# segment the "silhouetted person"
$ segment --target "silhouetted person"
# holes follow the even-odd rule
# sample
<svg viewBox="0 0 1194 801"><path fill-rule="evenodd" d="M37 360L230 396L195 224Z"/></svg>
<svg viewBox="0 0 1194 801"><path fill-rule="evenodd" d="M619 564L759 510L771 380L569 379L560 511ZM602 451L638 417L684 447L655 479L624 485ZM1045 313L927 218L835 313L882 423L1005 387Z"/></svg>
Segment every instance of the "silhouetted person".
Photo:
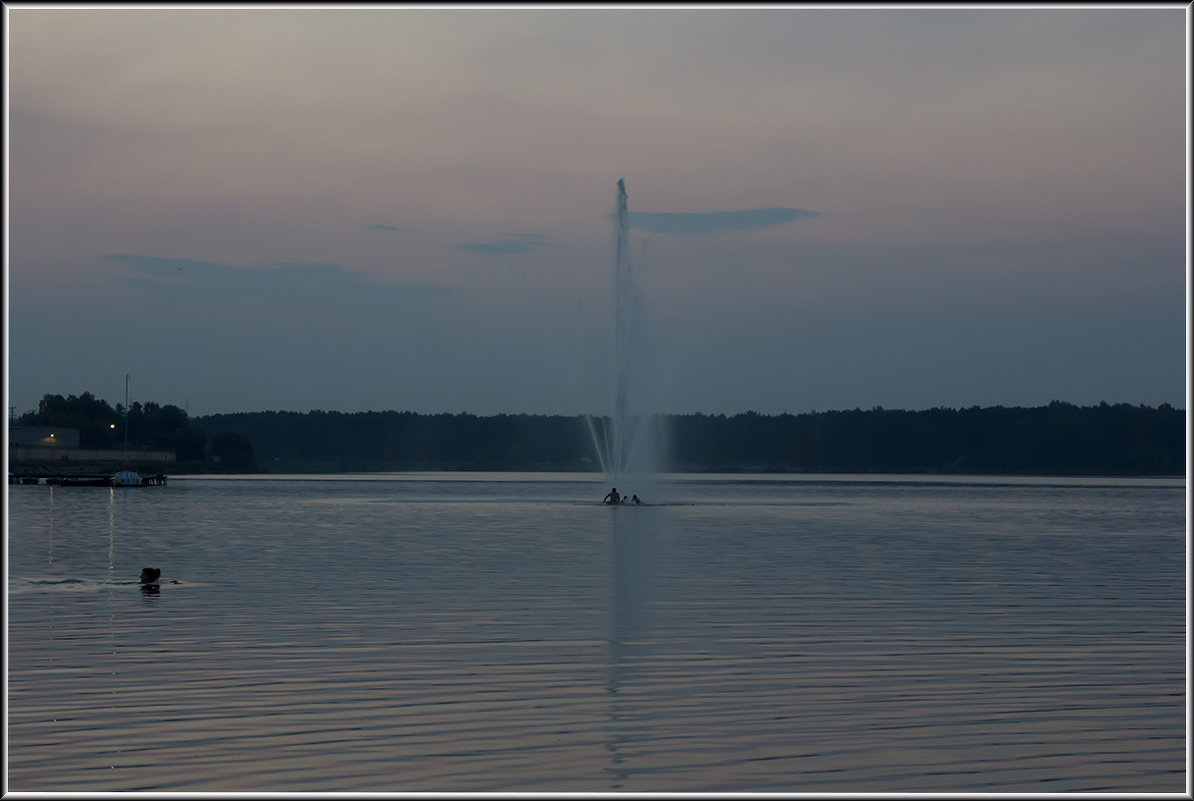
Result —
<svg viewBox="0 0 1194 801"><path fill-rule="evenodd" d="M621 497L614 486L603 500L604 503L617 504L621 502Z"/></svg>
<svg viewBox="0 0 1194 801"><path fill-rule="evenodd" d="M640 498L635 493L631 498L631 502L639 506L642 502Z"/></svg>
<svg viewBox="0 0 1194 801"><path fill-rule="evenodd" d="M145 567L141 570L140 582L143 584L152 584L157 582L161 574L161 570L157 568Z"/></svg>

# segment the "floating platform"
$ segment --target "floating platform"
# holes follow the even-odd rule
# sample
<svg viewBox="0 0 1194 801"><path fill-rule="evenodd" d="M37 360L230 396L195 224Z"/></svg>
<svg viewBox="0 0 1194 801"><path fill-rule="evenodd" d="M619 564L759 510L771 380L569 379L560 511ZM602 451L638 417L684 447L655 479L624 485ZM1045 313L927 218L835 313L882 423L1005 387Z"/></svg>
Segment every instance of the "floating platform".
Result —
<svg viewBox="0 0 1194 801"><path fill-rule="evenodd" d="M43 483L48 485L65 486L95 486L99 487L122 486L166 486L168 477L163 473L154 474L140 474L140 484L116 484L113 473L28 473L16 474L10 473L8 481L9 485L35 485Z"/></svg>

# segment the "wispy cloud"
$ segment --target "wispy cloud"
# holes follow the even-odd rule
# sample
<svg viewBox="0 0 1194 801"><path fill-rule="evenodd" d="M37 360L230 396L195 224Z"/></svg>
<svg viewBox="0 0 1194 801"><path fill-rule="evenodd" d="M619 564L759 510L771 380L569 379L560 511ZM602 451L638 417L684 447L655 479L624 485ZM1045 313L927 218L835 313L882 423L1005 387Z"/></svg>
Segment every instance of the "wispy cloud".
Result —
<svg viewBox="0 0 1194 801"><path fill-rule="evenodd" d="M800 219L820 216L819 212L788 208L770 207L736 211L693 213L629 212L629 223L632 228L649 232L683 236L713 236L729 232L757 230L777 226Z"/></svg>
<svg viewBox="0 0 1194 801"><path fill-rule="evenodd" d="M534 248L533 244L527 242L514 240L503 240L498 242L482 243L458 243L453 245L456 249L486 255L498 255L516 253L525 253L530 251Z"/></svg>
<svg viewBox="0 0 1194 801"><path fill-rule="evenodd" d="M393 285L376 282L362 274L334 264L282 262L270 268L254 269L183 258L150 256L133 254L101 254L104 260L128 266L135 275L117 275L114 280L127 286L168 295L194 295L268 299L271 304L319 305L348 300L358 304L373 304L380 300L391 302L447 295L450 289L420 284Z"/></svg>
<svg viewBox="0 0 1194 801"><path fill-rule="evenodd" d="M526 253L540 247L556 247L555 243L546 235L530 233L505 234L499 241L488 242L457 243L452 246L459 250L486 255L501 255L517 253Z"/></svg>
<svg viewBox="0 0 1194 801"><path fill-rule="evenodd" d="M401 229L393 225L381 224L371 224L365 226L365 230L378 231L398 231Z"/></svg>

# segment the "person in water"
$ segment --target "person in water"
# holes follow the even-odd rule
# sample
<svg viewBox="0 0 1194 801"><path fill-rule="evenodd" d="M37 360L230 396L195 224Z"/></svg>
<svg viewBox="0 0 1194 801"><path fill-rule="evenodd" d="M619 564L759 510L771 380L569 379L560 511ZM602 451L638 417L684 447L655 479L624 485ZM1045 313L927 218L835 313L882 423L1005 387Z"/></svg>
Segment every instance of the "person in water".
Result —
<svg viewBox="0 0 1194 801"><path fill-rule="evenodd" d="M157 582L161 574L161 570L157 568L145 567L142 570L140 578L140 583L145 584L153 584Z"/></svg>
<svg viewBox="0 0 1194 801"><path fill-rule="evenodd" d="M631 498L631 502L639 506L642 502L640 498L635 493Z"/></svg>
<svg viewBox="0 0 1194 801"><path fill-rule="evenodd" d="M604 503L611 504L619 504L621 500L621 497L614 486L603 500Z"/></svg>

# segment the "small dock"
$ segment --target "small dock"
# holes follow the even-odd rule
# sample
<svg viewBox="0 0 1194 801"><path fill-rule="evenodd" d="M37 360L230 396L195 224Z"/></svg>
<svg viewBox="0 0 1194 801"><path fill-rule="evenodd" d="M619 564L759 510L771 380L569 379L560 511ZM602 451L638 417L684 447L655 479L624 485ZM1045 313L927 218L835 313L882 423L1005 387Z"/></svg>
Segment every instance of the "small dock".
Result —
<svg viewBox="0 0 1194 801"><path fill-rule="evenodd" d="M99 487L122 486L166 486L167 476L161 473L140 475L140 484L124 485L115 484L113 473L46 472L9 473L8 485L34 485L43 484L55 486L95 486Z"/></svg>

